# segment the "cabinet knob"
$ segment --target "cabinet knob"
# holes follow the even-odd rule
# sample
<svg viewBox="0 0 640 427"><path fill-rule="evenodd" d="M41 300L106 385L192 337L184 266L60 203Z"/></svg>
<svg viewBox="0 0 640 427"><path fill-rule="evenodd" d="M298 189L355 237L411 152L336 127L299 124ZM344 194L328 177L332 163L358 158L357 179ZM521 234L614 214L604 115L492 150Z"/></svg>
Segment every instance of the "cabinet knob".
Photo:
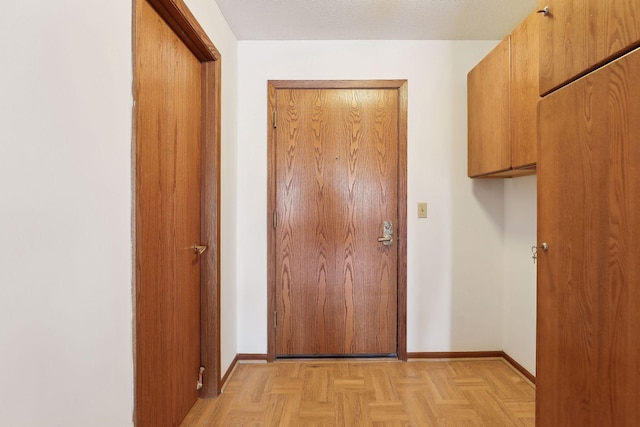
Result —
<svg viewBox="0 0 640 427"><path fill-rule="evenodd" d="M533 246L531 247L533 263L535 264L537 260L538 256L537 257L539 248L543 250L544 252L548 251L549 247L549 246L546 242L539 246Z"/></svg>
<svg viewBox="0 0 640 427"><path fill-rule="evenodd" d="M549 15L550 15L549 6L546 6L542 9L537 11L536 13L542 13L545 17Z"/></svg>

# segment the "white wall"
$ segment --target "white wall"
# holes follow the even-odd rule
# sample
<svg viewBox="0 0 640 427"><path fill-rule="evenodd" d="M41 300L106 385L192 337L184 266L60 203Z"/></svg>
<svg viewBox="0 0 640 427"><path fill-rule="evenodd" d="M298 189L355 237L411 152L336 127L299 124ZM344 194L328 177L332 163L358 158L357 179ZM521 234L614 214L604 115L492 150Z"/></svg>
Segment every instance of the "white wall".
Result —
<svg viewBox="0 0 640 427"><path fill-rule="evenodd" d="M187 4L222 56L222 113L221 170L221 296L221 363L222 375L229 368L237 353L237 291L236 287L237 241L236 231L237 227L237 151L236 146L237 132L237 41L216 4L210 0L187 0Z"/></svg>
<svg viewBox="0 0 640 427"><path fill-rule="evenodd" d="M240 41L238 59L238 113L238 247L238 350L243 353L267 353L267 301L266 297L267 243L267 119L267 79L408 79L409 96L408 131L408 352L483 350L498 350L502 348L504 257L503 181L499 180L470 180L466 176L466 73L497 43L490 41L349 41L260 42ZM416 204L420 201L429 202L429 219L416 219Z"/></svg>
<svg viewBox="0 0 640 427"><path fill-rule="evenodd" d="M530 372L535 375L536 369L536 265L533 264L531 247L536 245L536 236L537 206L536 201L537 187L535 175L505 181L505 257L504 266L505 276L504 293L503 350L517 361Z"/></svg>
<svg viewBox="0 0 640 427"><path fill-rule="evenodd" d="M0 426L132 426L133 408L131 172L132 59L131 48L132 2L123 0L98 3L73 0L50 2L11 2L4 5L0 23L0 189ZM222 166L222 314L223 370L236 354L236 248L235 244L236 214L236 41L213 1L191 0L189 5L223 55Z"/></svg>
<svg viewBox="0 0 640 427"><path fill-rule="evenodd" d="M120 0L105 2L61 0L53 2L8 2L3 5L0 28L0 190L0 425L95 426L131 426L133 405L131 199L131 110L132 106L131 25L131 1Z"/></svg>

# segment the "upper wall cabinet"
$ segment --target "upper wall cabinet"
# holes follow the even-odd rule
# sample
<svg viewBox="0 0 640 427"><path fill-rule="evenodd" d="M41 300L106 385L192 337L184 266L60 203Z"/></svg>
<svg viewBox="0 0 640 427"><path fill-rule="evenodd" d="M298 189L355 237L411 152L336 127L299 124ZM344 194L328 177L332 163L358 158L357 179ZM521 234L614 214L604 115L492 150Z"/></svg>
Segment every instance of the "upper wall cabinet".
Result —
<svg viewBox="0 0 640 427"><path fill-rule="evenodd" d="M469 72L467 80L468 101L468 177L511 177L535 174L537 138L537 103L539 99L538 80L538 17L533 14L520 24L516 29Z"/></svg>
<svg viewBox="0 0 640 427"><path fill-rule="evenodd" d="M511 34L512 49L511 54L511 125L512 151L512 167L517 170L535 167L537 159L537 105L540 98L538 85L539 79L539 37L538 16L531 14Z"/></svg>
<svg viewBox="0 0 640 427"><path fill-rule="evenodd" d="M507 37L470 71L467 77L468 127L468 177L473 177L511 170L510 118L510 37Z"/></svg>
<svg viewBox="0 0 640 427"><path fill-rule="evenodd" d="M574 79L592 70L640 44L640 0L539 0L540 17L540 94L545 94Z"/></svg>

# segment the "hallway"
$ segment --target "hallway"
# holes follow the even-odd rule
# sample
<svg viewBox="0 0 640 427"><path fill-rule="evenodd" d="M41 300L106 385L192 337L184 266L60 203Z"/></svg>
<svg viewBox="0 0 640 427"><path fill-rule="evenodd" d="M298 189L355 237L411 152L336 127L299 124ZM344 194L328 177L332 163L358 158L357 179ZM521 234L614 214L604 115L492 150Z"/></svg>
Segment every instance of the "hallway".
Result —
<svg viewBox="0 0 640 427"><path fill-rule="evenodd" d="M280 361L273 363L239 363L227 383L223 393L217 400L199 400L183 422L182 426L353 426L387 425L408 426L533 426L535 411L535 387L502 359L414 360L405 363L392 360L362 360L344 361L330 360Z"/></svg>

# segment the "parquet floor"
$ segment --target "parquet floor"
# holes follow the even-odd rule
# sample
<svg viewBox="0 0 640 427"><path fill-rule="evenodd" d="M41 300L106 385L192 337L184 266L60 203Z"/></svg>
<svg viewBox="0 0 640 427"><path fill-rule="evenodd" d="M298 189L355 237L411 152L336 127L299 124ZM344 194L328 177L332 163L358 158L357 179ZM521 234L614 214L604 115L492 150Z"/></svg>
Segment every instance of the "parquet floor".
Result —
<svg viewBox="0 0 640 427"><path fill-rule="evenodd" d="M183 426L403 426L534 426L535 400L535 388L502 359L458 360L443 361L362 361L334 360L280 361L268 364L244 363L238 365L225 386L223 394L216 399L198 401L184 421Z"/></svg>

